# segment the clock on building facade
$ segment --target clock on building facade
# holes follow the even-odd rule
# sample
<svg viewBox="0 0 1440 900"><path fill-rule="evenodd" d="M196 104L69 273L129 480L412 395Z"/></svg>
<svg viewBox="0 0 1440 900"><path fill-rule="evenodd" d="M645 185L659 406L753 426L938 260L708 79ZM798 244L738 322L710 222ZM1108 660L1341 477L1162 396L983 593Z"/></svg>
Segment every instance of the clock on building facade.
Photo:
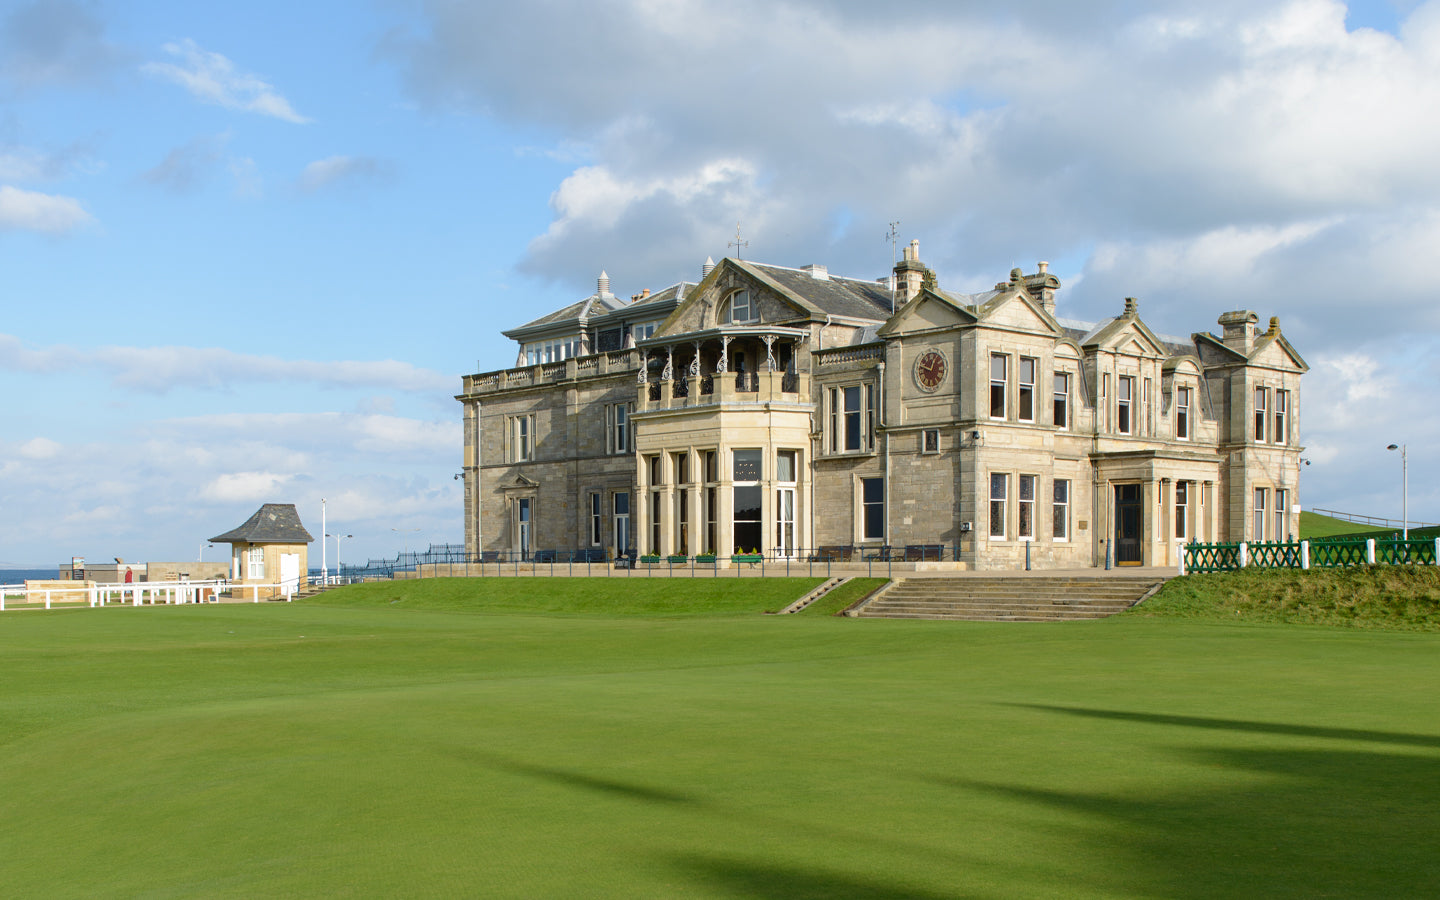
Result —
<svg viewBox="0 0 1440 900"><path fill-rule="evenodd" d="M943 354L935 350L930 350L921 355L917 360L914 367L914 379L918 387L923 391L930 392L937 390L944 381L947 373L947 361Z"/></svg>

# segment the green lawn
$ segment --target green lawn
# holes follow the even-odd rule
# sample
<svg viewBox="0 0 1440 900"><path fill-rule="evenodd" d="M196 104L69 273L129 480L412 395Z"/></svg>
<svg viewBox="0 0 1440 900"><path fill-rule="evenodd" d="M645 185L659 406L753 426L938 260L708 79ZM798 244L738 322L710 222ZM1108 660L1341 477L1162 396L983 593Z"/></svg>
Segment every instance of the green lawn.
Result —
<svg viewBox="0 0 1440 900"><path fill-rule="evenodd" d="M1388 538L1402 533L1400 528L1378 529L1371 525L1352 522L1308 511L1302 511L1300 515L1300 538L1311 540L1330 537L1367 537ZM1411 538L1431 538L1440 537L1440 528L1432 527L1425 528L1414 528L1409 531Z"/></svg>
<svg viewBox="0 0 1440 900"><path fill-rule="evenodd" d="M542 579L477 579L373 586L304 603L17 612L0 615L0 884L10 897L350 896L899 898L1435 896L1440 881L1440 635L1138 617L1052 625L939 623L757 614L781 604L761 580L669 581L672 590L710 590L705 611L680 616L676 601L634 594L660 614L635 615L600 584L555 579L551 613L527 614L522 600Z"/></svg>

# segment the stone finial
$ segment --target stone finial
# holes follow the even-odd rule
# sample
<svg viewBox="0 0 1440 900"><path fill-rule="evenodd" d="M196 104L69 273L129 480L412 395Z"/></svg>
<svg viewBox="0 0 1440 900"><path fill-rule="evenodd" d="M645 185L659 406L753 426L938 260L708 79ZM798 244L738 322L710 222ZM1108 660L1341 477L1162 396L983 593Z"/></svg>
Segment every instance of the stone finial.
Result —
<svg viewBox="0 0 1440 900"><path fill-rule="evenodd" d="M1010 285L1018 284L1023 281L1024 277L1022 269L1018 268L1013 268L1010 274Z"/></svg>
<svg viewBox="0 0 1440 900"><path fill-rule="evenodd" d="M1268 333L1272 335L1278 334L1280 329L1279 318L1278 316L1272 316L1270 319Z"/></svg>
<svg viewBox="0 0 1440 900"><path fill-rule="evenodd" d="M1127 316L1134 316L1138 315L1138 299L1131 297L1125 298L1125 310L1124 314Z"/></svg>

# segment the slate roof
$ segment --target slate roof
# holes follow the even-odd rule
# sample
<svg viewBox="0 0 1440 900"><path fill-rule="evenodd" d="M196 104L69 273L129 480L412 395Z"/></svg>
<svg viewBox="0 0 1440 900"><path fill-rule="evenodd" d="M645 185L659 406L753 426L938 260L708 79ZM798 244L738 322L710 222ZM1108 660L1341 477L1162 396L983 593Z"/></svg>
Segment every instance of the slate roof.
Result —
<svg viewBox="0 0 1440 900"><path fill-rule="evenodd" d="M241 526L210 539L211 542L222 543L309 543L315 540L302 525L295 504L265 504Z"/></svg>
<svg viewBox="0 0 1440 900"><path fill-rule="evenodd" d="M501 333L507 337L519 339L552 326L573 324L578 327L601 323L608 316L622 316L628 319L644 315L649 307L655 306L657 316L665 311L659 308L667 304L673 307L678 299L694 287L693 283L681 282L654 293L642 300L628 302L612 294L596 294L520 326Z"/></svg>
<svg viewBox="0 0 1440 900"><path fill-rule="evenodd" d="M744 265L759 271L785 289L804 299L825 312L834 315L883 321L891 316L891 292L887 286L878 282L832 275L825 279L818 279L803 270L745 261Z"/></svg>

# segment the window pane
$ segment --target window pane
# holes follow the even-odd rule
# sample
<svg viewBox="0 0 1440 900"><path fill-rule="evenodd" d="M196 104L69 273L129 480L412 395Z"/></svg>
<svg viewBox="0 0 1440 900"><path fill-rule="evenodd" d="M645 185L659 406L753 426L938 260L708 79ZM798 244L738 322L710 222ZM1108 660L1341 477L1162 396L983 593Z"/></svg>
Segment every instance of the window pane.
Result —
<svg viewBox="0 0 1440 900"><path fill-rule="evenodd" d="M1055 540L1068 540L1068 504L1069 480L1054 480L1053 485L1053 512L1052 533Z"/></svg>
<svg viewBox="0 0 1440 900"><path fill-rule="evenodd" d="M879 478L862 479L863 529L863 537L868 540L884 539L884 480Z"/></svg>
<svg viewBox="0 0 1440 900"><path fill-rule="evenodd" d="M844 388L845 416L845 450L861 450L860 388L857 386Z"/></svg>
<svg viewBox="0 0 1440 900"><path fill-rule="evenodd" d="M1003 538L1005 534L1005 513L1008 483L1008 476L1001 474L991 474L991 481L990 525L989 532L990 536Z"/></svg>
<svg viewBox="0 0 1440 900"><path fill-rule="evenodd" d="M761 548L761 520L762 490L758 485L738 486L733 489L734 502L733 533L735 552L758 552Z"/></svg>
<svg viewBox="0 0 1440 900"><path fill-rule="evenodd" d="M776 480L782 482L792 482L796 481L795 469L796 453L792 451L780 451L777 455L777 467Z"/></svg>
<svg viewBox="0 0 1440 900"><path fill-rule="evenodd" d="M757 481L761 480L762 474L762 450L758 449L738 449L733 452L733 480L738 482Z"/></svg>

